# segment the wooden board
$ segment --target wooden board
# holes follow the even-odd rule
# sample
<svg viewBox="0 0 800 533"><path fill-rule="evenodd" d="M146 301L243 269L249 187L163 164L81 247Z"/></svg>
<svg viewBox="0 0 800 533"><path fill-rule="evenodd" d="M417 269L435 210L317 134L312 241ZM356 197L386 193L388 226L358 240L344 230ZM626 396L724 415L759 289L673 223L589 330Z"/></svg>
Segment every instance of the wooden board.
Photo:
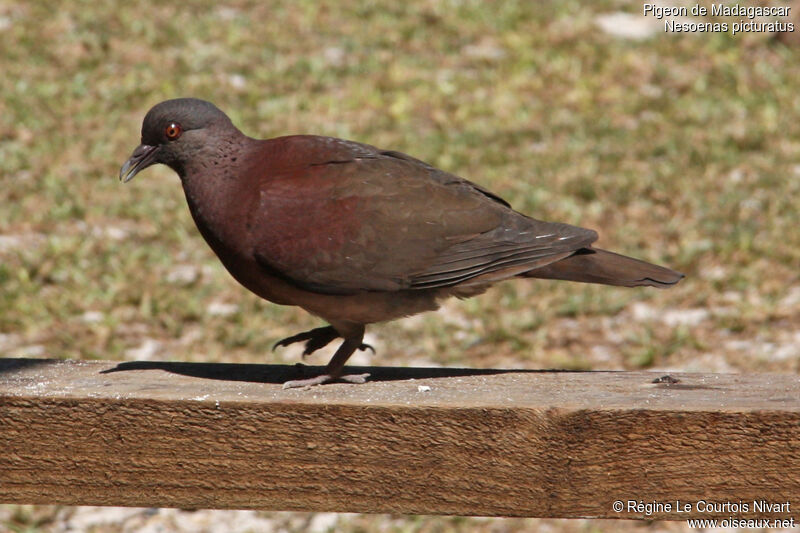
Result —
<svg viewBox="0 0 800 533"><path fill-rule="evenodd" d="M9 503L258 509L419 514L626 518L797 517L800 506L800 378L790 375L672 374L679 383L652 383L660 374L645 372L590 372L446 369L350 368L350 372L372 371L372 380L364 385L335 384L304 390L282 390L279 383L298 376L299 370L291 366L0 359L0 502ZM774 512L764 512L762 501L773 505ZM623 502L622 512L613 509L616 500Z"/></svg>

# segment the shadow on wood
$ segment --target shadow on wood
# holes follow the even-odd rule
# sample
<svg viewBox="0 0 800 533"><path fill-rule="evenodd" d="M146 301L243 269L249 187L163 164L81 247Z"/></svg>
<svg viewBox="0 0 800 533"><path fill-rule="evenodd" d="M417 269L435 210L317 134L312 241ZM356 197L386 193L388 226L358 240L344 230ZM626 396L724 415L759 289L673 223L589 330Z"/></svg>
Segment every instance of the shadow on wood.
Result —
<svg viewBox="0 0 800 533"><path fill-rule="evenodd" d="M158 370L197 378L230 381L242 381L260 383L282 384L287 381L308 375L314 375L322 372L325 367L308 366L300 364L294 365L198 363L142 361L119 362L115 367L102 371L102 373L110 373L137 370ZM416 379L427 379L468 376L490 375L514 372L547 372L553 370L521 370L445 368L362 367L347 366L346 371L353 374L370 373L369 381L375 382Z"/></svg>

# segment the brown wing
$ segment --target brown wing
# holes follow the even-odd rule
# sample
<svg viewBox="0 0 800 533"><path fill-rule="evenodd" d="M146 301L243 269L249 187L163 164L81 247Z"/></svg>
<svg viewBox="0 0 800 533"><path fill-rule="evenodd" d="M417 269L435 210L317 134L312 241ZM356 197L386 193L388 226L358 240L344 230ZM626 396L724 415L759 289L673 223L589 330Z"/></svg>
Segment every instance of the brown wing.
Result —
<svg viewBox="0 0 800 533"><path fill-rule="evenodd" d="M259 207L252 222L255 256L266 269L308 290L338 295L373 290L427 289L465 284L494 273L501 279L544 265L592 243L597 237L593 231L564 224L542 222L514 212L501 198L459 177L441 171L402 153L381 151L368 145L321 137L301 136L273 140L281 143L285 161L299 161L262 180ZM312 160L292 155L294 151L314 154Z"/></svg>

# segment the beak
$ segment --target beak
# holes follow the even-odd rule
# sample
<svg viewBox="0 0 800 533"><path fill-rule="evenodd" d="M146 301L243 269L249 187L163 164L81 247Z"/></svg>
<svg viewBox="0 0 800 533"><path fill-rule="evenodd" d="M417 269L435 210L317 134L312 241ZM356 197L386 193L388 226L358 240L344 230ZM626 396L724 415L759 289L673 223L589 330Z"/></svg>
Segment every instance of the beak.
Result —
<svg viewBox="0 0 800 533"><path fill-rule="evenodd" d="M142 144L137 147L133 152L131 156L123 165L120 170L119 179L124 183L126 183L142 170L153 164L158 150L158 146L153 146Z"/></svg>

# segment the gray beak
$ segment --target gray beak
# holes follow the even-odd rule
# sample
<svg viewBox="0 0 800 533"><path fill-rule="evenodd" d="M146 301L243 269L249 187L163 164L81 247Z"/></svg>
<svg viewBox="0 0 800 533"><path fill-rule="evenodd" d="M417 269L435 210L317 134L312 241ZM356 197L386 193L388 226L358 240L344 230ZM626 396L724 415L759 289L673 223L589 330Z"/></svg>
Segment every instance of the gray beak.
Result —
<svg viewBox="0 0 800 533"><path fill-rule="evenodd" d="M133 152L131 156L123 165L120 170L119 178L124 184L130 180L141 171L154 163L155 156L158 150L158 146L153 146L142 144L137 147Z"/></svg>

